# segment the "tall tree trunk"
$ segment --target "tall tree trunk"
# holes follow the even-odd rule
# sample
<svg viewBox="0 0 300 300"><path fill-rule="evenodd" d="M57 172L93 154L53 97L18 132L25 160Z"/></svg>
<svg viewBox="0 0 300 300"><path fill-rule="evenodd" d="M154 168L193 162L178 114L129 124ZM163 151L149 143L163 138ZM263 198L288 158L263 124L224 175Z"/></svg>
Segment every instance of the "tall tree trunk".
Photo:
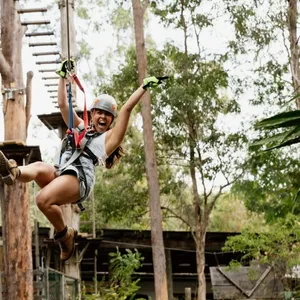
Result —
<svg viewBox="0 0 300 300"><path fill-rule="evenodd" d="M204 224L198 223L196 227L195 238L196 236L196 253L197 271L198 281L197 296L197 300L206 300L206 288L205 267L205 245L206 231L206 227Z"/></svg>
<svg viewBox="0 0 300 300"><path fill-rule="evenodd" d="M297 4L297 0L289 0L288 3L288 8L287 21L289 33L290 47L290 65L291 69L293 86L295 95L299 94L300 92L299 88L300 86L300 81L299 58L299 51L297 31L297 23L298 13ZM300 107L300 99L299 96L296 100L296 106L298 110Z"/></svg>
<svg viewBox="0 0 300 300"><path fill-rule="evenodd" d="M4 299L33 299L32 257L32 236L29 215L29 192L27 184L18 182L11 186L5 186L1 183L1 196L4 255L4 275L7 293ZM4 89L17 89L12 93L13 101L4 95L3 102L3 107L5 131L5 140L19 140L26 141L27 132L25 108L24 103L24 90L23 75L21 57L23 30L17 13L18 3L13 0L1 0L1 39L0 64L0 70L2 78L2 85ZM13 152L8 155L13 158Z"/></svg>
<svg viewBox="0 0 300 300"><path fill-rule="evenodd" d="M190 174L192 181L192 185L194 208L195 228L195 232L194 236L196 248L197 275L198 277L197 300L206 300L206 290L205 267L205 239L207 227L206 222L206 215L204 214L206 207L206 202L203 202L203 206L201 207L200 199L198 189L198 185L196 175L195 151L196 147L196 131L192 123L188 124L189 140L189 145L190 161L189 166L190 170ZM188 53L188 45L187 41L188 37L188 28L184 13L184 11L186 4L184 0L180 0L180 9L181 25L183 26L184 40L184 49L186 62L189 58ZM186 80L185 84L188 89L189 87L187 63L184 72L186 75ZM205 186L203 182L204 192L204 198L207 199L206 195ZM189 120L193 120L190 117Z"/></svg>
<svg viewBox="0 0 300 300"><path fill-rule="evenodd" d="M61 55L63 59L67 59L70 55L70 58L75 58L77 53L76 36L74 21L74 0L68 0L68 12L67 10L66 1L62 0L59 4L60 11L61 15ZM67 225L79 230L79 211L77 205L68 204L61 207L63 212L64 217ZM78 261L78 249L76 249L75 254L68 262L68 264L64 264L64 271L66 274L76 278L80 278L80 271ZM76 85L72 85L72 100L76 103ZM61 139L65 136L65 132L61 131L62 134ZM68 17L68 23L66 22Z"/></svg>
<svg viewBox="0 0 300 300"><path fill-rule="evenodd" d="M149 91L144 96L141 103L143 123L143 132L146 162L146 168L150 201L151 225L151 234L153 258L156 300L168 300L166 265L162 230L162 217L160 205L159 187L155 151L152 127L151 107ZM132 0L136 46L137 60L137 67L139 84L141 84L147 73L147 63L144 33L144 13L149 1L143 1L143 6L140 0Z"/></svg>

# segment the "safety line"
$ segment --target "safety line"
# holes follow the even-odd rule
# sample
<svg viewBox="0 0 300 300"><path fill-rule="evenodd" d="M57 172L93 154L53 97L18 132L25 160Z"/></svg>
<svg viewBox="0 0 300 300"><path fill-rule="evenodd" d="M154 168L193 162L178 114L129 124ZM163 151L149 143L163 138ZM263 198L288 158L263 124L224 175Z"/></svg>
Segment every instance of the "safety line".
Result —
<svg viewBox="0 0 300 300"><path fill-rule="evenodd" d="M101 242L106 243L108 243L120 245L126 245L138 247L149 248L153 248L151 245L139 244L130 243L113 241L105 240L101 240ZM179 251L192 253L196 253L198 251L194 250L191 250L179 248L176 248L164 247L164 249L169 250ZM226 251L222 252L203 252L206 254L215 255L219 255L232 253L236 253L236 251Z"/></svg>

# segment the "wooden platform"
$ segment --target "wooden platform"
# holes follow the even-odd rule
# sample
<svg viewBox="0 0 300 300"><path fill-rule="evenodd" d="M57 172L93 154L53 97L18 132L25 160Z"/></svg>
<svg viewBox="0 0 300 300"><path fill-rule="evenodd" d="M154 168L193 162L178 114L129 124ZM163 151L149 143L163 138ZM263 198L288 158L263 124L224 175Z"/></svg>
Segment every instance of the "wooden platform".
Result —
<svg viewBox="0 0 300 300"><path fill-rule="evenodd" d="M27 165L27 164L42 160L41 154L39 146L27 146L25 142L21 140L8 140L4 141L0 141L0 149L9 159L13 159L17 161L18 165Z"/></svg>
<svg viewBox="0 0 300 300"><path fill-rule="evenodd" d="M54 112L50 114L48 114L38 115L38 117L41 121L49 130L58 129L62 127L66 127L66 126L61 116L61 113L59 112ZM83 112L81 111L76 111L79 117L83 118Z"/></svg>

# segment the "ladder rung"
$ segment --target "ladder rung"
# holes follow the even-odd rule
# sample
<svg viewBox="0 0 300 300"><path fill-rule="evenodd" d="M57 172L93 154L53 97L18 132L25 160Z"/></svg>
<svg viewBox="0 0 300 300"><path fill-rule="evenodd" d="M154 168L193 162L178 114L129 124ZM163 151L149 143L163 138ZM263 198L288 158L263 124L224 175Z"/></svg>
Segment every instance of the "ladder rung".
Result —
<svg viewBox="0 0 300 300"><path fill-rule="evenodd" d="M50 52L46 52L34 53L31 55L35 56L39 56L50 55L55 55L59 54L59 51L54 51Z"/></svg>
<svg viewBox="0 0 300 300"><path fill-rule="evenodd" d="M29 47L45 46L53 46L58 44L55 42L42 42L40 43L29 43Z"/></svg>
<svg viewBox="0 0 300 300"><path fill-rule="evenodd" d="M77 105L73 105L73 108L77 108ZM59 109L59 108L56 104L55 108Z"/></svg>
<svg viewBox="0 0 300 300"><path fill-rule="evenodd" d="M47 12L47 8L32 8L30 9L20 9L16 11L20 14L27 13L45 12Z"/></svg>
<svg viewBox="0 0 300 300"><path fill-rule="evenodd" d="M57 92L57 90L47 90L48 93L52 93Z"/></svg>
<svg viewBox="0 0 300 300"><path fill-rule="evenodd" d="M43 80L55 80L61 78L59 77L42 77Z"/></svg>
<svg viewBox="0 0 300 300"><path fill-rule="evenodd" d="M39 25L50 24L51 22L47 20L40 20L36 21L23 21L22 20L21 25L25 26L30 25Z"/></svg>
<svg viewBox="0 0 300 300"><path fill-rule="evenodd" d="M57 64L62 62L59 60L55 60L57 61L40 61L36 62L37 65L46 64Z"/></svg>
<svg viewBox="0 0 300 300"><path fill-rule="evenodd" d="M58 84L45 84L46 87L54 86L58 86Z"/></svg>
<svg viewBox="0 0 300 300"><path fill-rule="evenodd" d="M41 73L46 72L54 72L57 70L55 69L40 69L39 72L43 72Z"/></svg>
<svg viewBox="0 0 300 300"><path fill-rule="evenodd" d="M41 36L50 35L54 35L54 32L33 32L31 33L27 33L24 35L28 37L37 36Z"/></svg>

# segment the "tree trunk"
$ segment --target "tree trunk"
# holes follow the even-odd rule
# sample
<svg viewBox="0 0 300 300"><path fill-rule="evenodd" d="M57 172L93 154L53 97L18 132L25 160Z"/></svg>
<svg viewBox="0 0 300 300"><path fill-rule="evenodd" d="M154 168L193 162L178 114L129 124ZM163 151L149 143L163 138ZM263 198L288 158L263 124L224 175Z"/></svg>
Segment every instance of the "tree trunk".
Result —
<svg viewBox="0 0 300 300"><path fill-rule="evenodd" d="M33 299L32 246L32 234L29 217L29 204L28 197L29 193L27 184L18 182L12 187L4 187L4 196L2 200L2 227L4 262L4 275L6 290L7 293L4 295L4 299Z"/></svg>
<svg viewBox="0 0 300 300"><path fill-rule="evenodd" d="M173 293L174 295L173 288L173 276L172 259L171 250L167 249L165 252L166 260L166 266L167 278L168 294L168 298L169 300L173 300Z"/></svg>
<svg viewBox="0 0 300 300"><path fill-rule="evenodd" d="M291 69L293 86L295 95L299 94L300 81L299 58L298 36L297 35L297 21L298 15L297 4L297 0L289 0L288 3L288 8L287 21L289 33L290 47L290 65ZM298 110L300 107L300 99L299 96L296 100L296 106Z"/></svg>
<svg viewBox="0 0 300 300"><path fill-rule="evenodd" d="M206 300L206 288L205 267L205 246L206 230L206 226L202 224L198 224L196 228L195 236L196 238L196 253L197 271L198 281L197 296L197 300Z"/></svg>
<svg viewBox="0 0 300 300"><path fill-rule="evenodd" d="M152 124L150 96L148 91L144 96L141 103L143 123L143 132L146 162L146 168L150 201L151 225L151 234L154 270L155 290L156 300L168 300L166 265L162 229L162 217L160 205L159 191L159 187L157 169ZM144 5L138 0L132 0L136 46L137 60L137 67L139 84L141 84L147 73L147 63L143 24L144 12L149 1L143 1Z"/></svg>
<svg viewBox="0 0 300 300"><path fill-rule="evenodd" d="M63 59L72 58L76 57L77 50L76 41L76 33L74 23L74 0L68 0L69 7L67 12L66 0L62 0L59 4L60 11L61 15L61 55ZM67 225L79 230L79 212L76 205L67 204L61 207L63 212L64 217ZM64 270L63 270L66 274L79 279L80 277L80 271L78 261L78 249L76 249L75 254L68 262L68 264L64 264ZM76 86L74 83L72 86L72 100L76 99ZM60 138L64 138L65 132L61 131L62 135ZM68 23L66 22L68 17Z"/></svg>
<svg viewBox="0 0 300 300"><path fill-rule="evenodd" d="M18 182L11 186L4 186L1 182L2 196L1 198L4 253L4 274L6 290L5 299L33 299L32 256L32 236L29 215L29 192L27 184ZM3 105L5 132L5 140L20 140L25 141L27 133L25 109L24 104L24 90L23 75L21 57L23 30L17 13L18 3L13 0L1 0L1 37L0 68L3 89L16 89L16 91L10 94L10 101L4 94ZM8 155L13 158L13 152Z"/></svg>

